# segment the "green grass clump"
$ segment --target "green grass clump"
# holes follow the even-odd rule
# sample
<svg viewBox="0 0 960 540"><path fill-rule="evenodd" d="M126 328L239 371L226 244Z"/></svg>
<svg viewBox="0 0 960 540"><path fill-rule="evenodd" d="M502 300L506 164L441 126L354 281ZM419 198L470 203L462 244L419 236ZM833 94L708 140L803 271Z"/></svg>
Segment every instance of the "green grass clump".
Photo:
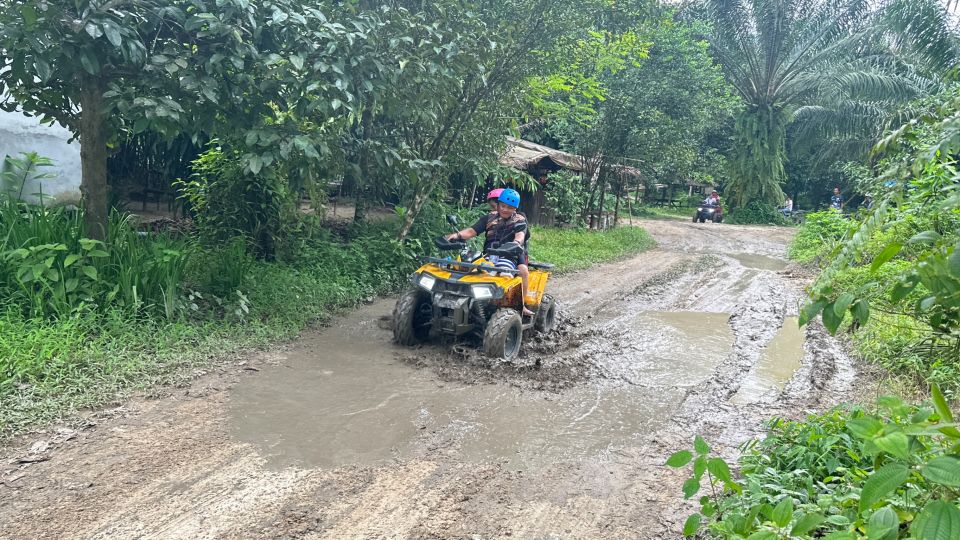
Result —
<svg viewBox="0 0 960 540"><path fill-rule="evenodd" d="M788 253L789 258L801 263L809 263L826 255L836 247L848 229L849 224L840 213L833 211L826 211L807 214L804 224L800 227L791 244Z"/></svg>
<svg viewBox="0 0 960 540"><path fill-rule="evenodd" d="M555 271L561 273L584 269L594 264L617 259L645 251L655 246L655 241L643 228L625 226L602 232L579 229L556 229L534 228L530 242L530 256L532 260L552 263L556 266Z"/></svg>
<svg viewBox="0 0 960 540"><path fill-rule="evenodd" d="M676 219L680 218L687 219L691 219L694 212L694 208L676 208L647 206L640 206L633 208L632 213L634 217L649 219Z"/></svg>

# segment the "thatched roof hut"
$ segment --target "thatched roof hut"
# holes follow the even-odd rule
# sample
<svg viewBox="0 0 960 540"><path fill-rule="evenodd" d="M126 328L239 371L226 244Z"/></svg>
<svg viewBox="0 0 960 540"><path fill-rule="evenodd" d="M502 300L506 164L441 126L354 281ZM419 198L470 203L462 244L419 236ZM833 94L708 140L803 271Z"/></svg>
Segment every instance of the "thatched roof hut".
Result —
<svg viewBox="0 0 960 540"><path fill-rule="evenodd" d="M584 169L584 159L579 156L513 137L507 137L508 149L500 156L499 161L502 165L525 171L544 170L554 171L564 169L581 173Z"/></svg>

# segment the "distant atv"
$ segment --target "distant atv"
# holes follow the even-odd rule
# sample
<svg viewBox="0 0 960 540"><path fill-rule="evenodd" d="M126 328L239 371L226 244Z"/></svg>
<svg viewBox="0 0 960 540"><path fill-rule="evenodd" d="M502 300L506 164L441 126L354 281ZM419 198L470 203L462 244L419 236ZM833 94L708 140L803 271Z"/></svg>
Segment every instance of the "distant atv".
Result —
<svg viewBox="0 0 960 540"><path fill-rule="evenodd" d="M693 220L694 223L698 222L703 223L708 220L709 220L715 223L721 223L723 218L722 209L720 205L706 204L702 204L697 207Z"/></svg>
<svg viewBox="0 0 960 540"><path fill-rule="evenodd" d="M535 314L524 318L521 280L516 270L495 265L497 257L514 258L522 252L521 246L512 242L483 253L475 253L463 242L450 242L442 237L435 240L440 251L461 251L456 258L420 257L426 263L414 273L411 279L413 286L398 299L393 314L393 335L398 344L409 346L442 336L458 337L472 335L482 339L483 354L493 358L513 359L519 354L523 332L530 329L550 333L556 326L557 302L545 292L552 265L530 261L529 292L535 293L535 302L527 305ZM456 219L451 215L447 220L456 225Z"/></svg>

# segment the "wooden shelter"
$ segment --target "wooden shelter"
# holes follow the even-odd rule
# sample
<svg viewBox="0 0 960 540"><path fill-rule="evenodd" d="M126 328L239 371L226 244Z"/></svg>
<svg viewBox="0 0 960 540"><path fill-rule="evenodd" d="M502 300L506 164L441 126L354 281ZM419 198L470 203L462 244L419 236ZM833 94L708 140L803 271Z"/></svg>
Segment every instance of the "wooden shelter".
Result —
<svg viewBox="0 0 960 540"><path fill-rule="evenodd" d="M558 150L528 141L507 136L508 147L499 159L499 164L525 172L543 185L547 185L547 175L562 170L566 170L579 174L583 174L587 161L581 156ZM531 223L546 225L552 225L554 218L553 212L546 208L546 199L542 190L533 191L521 190L521 204L520 209Z"/></svg>

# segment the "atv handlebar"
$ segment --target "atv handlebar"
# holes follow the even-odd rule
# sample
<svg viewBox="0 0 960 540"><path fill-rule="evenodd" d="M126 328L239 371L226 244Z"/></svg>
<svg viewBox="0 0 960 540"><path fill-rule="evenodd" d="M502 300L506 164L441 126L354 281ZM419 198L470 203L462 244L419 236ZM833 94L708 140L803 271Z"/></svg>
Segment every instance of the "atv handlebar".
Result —
<svg viewBox="0 0 960 540"><path fill-rule="evenodd" d="M509 242L495 248L490 248L486 250L488 254L502 257L518 259L523 255L523 249L521 245L515 242Z"/></svg>
<svg viewBox="0 0 960 540"><path fill-rule="evenodd" d="M458 251L463 249L467 246L465 242L455 242L447 240L445 236L442 236L435 239L435 245L442 251Z"/></svg>

